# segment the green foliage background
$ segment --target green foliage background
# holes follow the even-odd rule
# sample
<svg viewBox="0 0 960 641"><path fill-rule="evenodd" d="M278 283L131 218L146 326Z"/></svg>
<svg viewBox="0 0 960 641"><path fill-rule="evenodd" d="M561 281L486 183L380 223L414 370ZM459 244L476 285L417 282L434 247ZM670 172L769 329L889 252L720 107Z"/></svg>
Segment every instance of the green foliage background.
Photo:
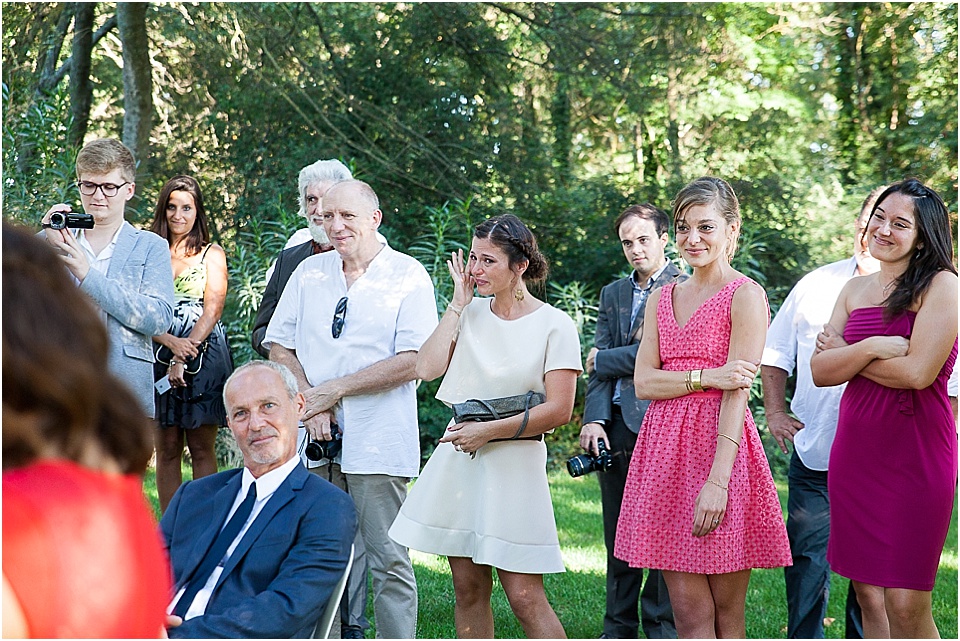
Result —
<svg viewBox="0 0 960 641"><path fill-rule="evenodd" d="M874 186L913 174L930 183L957 212L957 7L956 3L173 3L149 5L145 20L154 90L150 148L138 150L141 168L128 219L146 225L161 184L175 173L190 173L202 184L215 238L228 252L231 290L224 315L237 363L250 359L249 327L265 283L264 271L302 220L296 216L296 173L317 158L340 158L374 187L383 202L385 234L393 246L416 256L432 272L441 309L450 291L443 257L468 243L472 224L508 210L532 225L553 268L542 294L578 320L585 352L592 342L596 298L600 288L626 269L611 222L627 204L645 200L669 210L671 197L686 181L708 172L730 180L741 198L745 231L736 265L765 286L774 310L800 275L821 264L850 254L853 215ZM3 3L3 215L33 225L53 202L80 202L73 188L69 74L52 86L43 82L44 70L70 60L72 3ZM85 138L123 134L122 38L108 29L91 54L92 105ZM428 455L447 418L427 384L419 390L424 452ZM575 452L579 415L551 441L554 462ZM108 27L117 5L97 3L94 28ZM770 450L775 471L785 466L785 457ZM756 394L752 407L763 418Z"/></svg>

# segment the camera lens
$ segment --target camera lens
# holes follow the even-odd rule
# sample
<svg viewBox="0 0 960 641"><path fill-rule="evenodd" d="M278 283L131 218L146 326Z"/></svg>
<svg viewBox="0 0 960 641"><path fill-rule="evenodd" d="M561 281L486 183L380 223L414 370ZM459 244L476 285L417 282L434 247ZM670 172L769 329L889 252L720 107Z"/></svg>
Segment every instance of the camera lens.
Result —
<svg viewBox="0 0 960 641"><path fill-rule="evenodd" d="M51 214L50 221L49 225L51 229L61 230L65 228L67 224L67 218L65 214L61 212L56 212Z"/></svg>
<svg viewBox="0 0 960 641"><path fill-rule="evenodd" d="M567 470L571 477L576 478L589 473L593 470L593 457L585 454L570 458L567 462Z"/></svg>
<svg viewBox="0 0 960 641"><path fill-rule="evenodd" d="M324 452L322 447L319 442L315 440L308 441L308 443L304 451L306 457L311 461L318 461L324 458Z"/></svg>

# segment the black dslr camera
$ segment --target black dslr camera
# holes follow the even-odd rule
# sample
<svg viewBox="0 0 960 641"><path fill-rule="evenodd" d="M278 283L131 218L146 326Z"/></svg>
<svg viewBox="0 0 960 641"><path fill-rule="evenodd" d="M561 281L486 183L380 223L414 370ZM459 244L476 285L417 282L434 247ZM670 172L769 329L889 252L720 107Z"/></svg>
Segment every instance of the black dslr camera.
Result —
<svg viewBox="0 0 960 641"><path fill-rule="evenodd" d="M323 459L328 459L332 460L342 451L342 432L336 423L332 423L331 428L332 440L325 440L311 439L306 446L304 452L307 458L311 461L319 461Z"/></svg>
<svg viewBox="0 0 960 641"><path fill-rule="evenodd" d="M44 226L57 230L61 230L65 228L84 229L90 229L94 228L94 219L92 215L86 213L62 212L55 212L50 215L50 222Z"/></svg>
<svg viewBox="0 0 960 641"><path fill-rule="evenodd" d="M567 468L570 476L576 478L595 471L600 471L605 472L612 468L613 462L613 457L607 449L603 439L597 439L597 446L599 454L596 456L587 453L570 458L567 462Z"/></svg>

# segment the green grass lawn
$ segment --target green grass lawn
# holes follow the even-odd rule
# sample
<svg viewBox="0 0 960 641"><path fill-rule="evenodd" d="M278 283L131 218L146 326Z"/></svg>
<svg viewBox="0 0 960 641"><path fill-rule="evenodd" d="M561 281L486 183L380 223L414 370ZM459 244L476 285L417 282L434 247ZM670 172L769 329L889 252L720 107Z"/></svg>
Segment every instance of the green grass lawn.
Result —
<svg viewBox="0 0 960 641"><path fill-rule="evenodd" d="M605 562L599 488L594 474L574 480L563 471L553 471L549 476L563 558L567 569L565 573L544 576L547 594L570 638L596 638L601 633L605 599ZM442 557L411 551L419 590L418 638L455 638L453 615L454 595L448 564ZM747 633L750 638L785 638L787 614L783 573L781 569L753 571L747 598L746 619ZM957 505L955 501L950 530L942 556L933 599L934 616L942 638L957 638L958 584L957 523ZM844 611L848 580L833 574L828 612L827 638L844 638ZM498 582L495 586L493 601L496 636L500 638L520 638L524 633L512 613ZM154 509L158 510L153 469L149 469L145 478L144 490ZM786 505L786 483L778 483L781 505ZM367 618L373 623L372 605L368 605ZM184 478L190 478L189 468L184 467Z"/></svg>
<svg viewBox="0 0 960 641"><path fill-rule="evenodd" d="M148 502L151 506L157 519L161 518L160 517L159 501L156 484L156 477L155 468L151 466L147 468L144 478L143 489ZM187 480L192 479L192 470L189 464L185 462L181 466L182 479Z"/></svg>
<svg viewBox="0 0 960 641"><path fill-rule="evenodd" d="M567 568L566 573L544 576L547 594L570 638L597 638L601 632L605 603L605 562L599 488L594 475L572 480L564 471L554 471L549 477L563 557ZM454 638L453 608L454 596L448 565L442 557L411 551L419 588L419 605L418 638ZM750 638L786 638L787 611L783 571L779 569L753 571L748 593L746 619L747 633ZM958 576L957 545L957 512L956 503L934 593L934 617L943 638L957 638L957 592ZM844 611L848 580L833 574L827 620L834 619L825 629L827 638L844 638ZM497 638L520 638L524 633L511 612L502 590L496 585L493 604ZM786 504L786 484L781 482L778 486L782 506Z"/></svg>

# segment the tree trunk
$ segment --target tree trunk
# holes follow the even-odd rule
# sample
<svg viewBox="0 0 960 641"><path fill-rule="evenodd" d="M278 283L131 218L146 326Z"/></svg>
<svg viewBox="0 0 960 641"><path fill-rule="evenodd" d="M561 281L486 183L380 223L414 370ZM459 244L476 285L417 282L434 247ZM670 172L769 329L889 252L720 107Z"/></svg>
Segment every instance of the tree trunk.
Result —
<svg viewBox="0 0 960 641"><path fill-rule="evenodd" d="M70 90L72 123L69 138L71 146L78 148L82 147L87 129L92 100L92 84L90 80L91 62L91 54L93 46L93 26L96 3L75 3L74 33L70 72Z"/></svg>
<svg viewBox="0 0 960 641"><path fill-rule="evenodd" d="M863 5L836 3L834 11L840 18L841 29L838 34L836 70L837 96L840 106L837 122L838 156L841 168L842 182L847 185L857 185L860 179L860 163L865 131L869 130L869 115L866 110L866 72L863 59Z"/></svg>
<svg viewBox="0 0 960 641"><path fill-rule="evenodd" d="M643 185L645 177L645 159L643 145L642 119L634 124L633 137L633 149L634 171L636 175L637 183Z"/></svg>
<svg viewBox="0 0 960 641"><path fill-rule="evenodd" d="M38 77L37 84L28 109L32 110L56 87L58 80L56 71L59 58L73 14L68 10L61 8L56 16L56 25L43 38L43 43L40 48L35 68ZM35 144L28 139L17 140L17 163L18 169L21 173L26 172L31 165L35 152Z"/></svg>
<svg viewBox="0 0 960 641"><path fill-rule="evenodd" d="M146 27L146 12L149 6L147 3L117 3L117 12L119 33L122 44L124 99L124 114L122 140L140 161L142 169L150 164L149 138L153 120L151 64L149 54L149 42Z"/></svg>
<svg viewBox="0 0 960 641"><path fill-rule="evenodd" d="M40 75L37 90L38 94L48 94L55 88L60 79L57 74L57 69L59 58L73 14L70 10L65 9L60 12L56 26L46 39L48 45L42 50L38 59L37 69Z"/></svg>

